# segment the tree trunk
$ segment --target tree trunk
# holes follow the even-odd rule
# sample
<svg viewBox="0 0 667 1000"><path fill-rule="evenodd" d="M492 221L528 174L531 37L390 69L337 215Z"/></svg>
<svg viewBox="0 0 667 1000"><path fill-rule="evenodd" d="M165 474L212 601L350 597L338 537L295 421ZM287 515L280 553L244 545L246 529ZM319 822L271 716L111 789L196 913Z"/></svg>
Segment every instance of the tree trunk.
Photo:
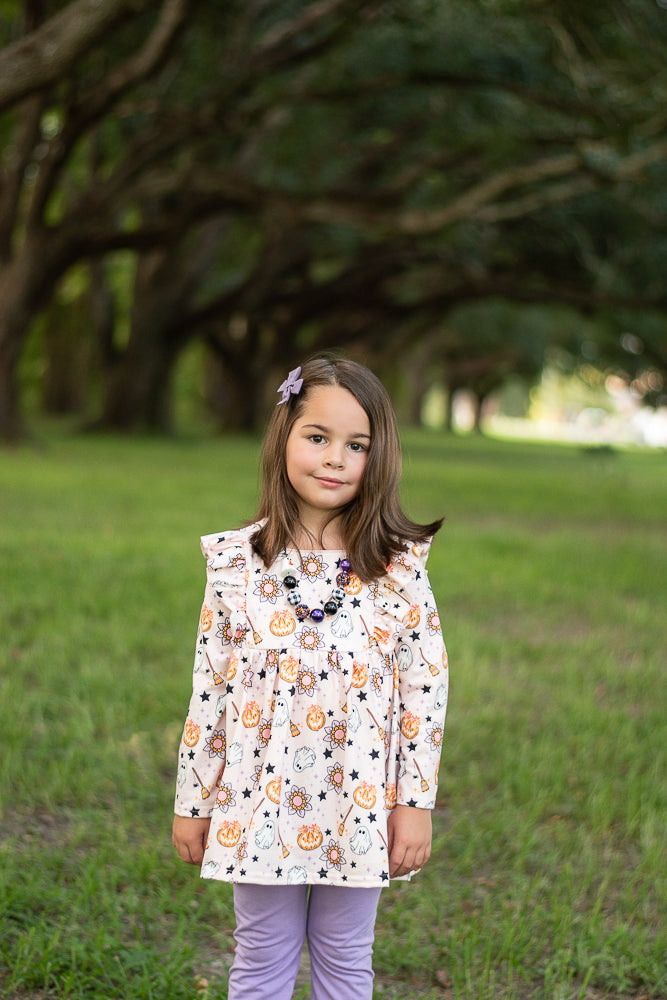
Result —
<svg viewBox="0 0 667 1000"><path fill-rule="evenodd" d="M33 236L24 243L19 253L0 270L0 438L10 442L17 442L24 434L18 379L18 367L23 348L32 320L57 279L67 266L67 252L64 245L49 242L47 238Z"/></svg>

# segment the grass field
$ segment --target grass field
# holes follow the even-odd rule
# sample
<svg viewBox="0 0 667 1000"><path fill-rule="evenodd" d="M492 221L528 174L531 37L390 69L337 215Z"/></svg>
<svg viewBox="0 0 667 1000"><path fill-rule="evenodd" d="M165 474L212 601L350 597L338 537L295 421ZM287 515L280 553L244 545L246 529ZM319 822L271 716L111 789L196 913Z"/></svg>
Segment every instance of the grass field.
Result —
<svg viewBox="0 0 667 1000"><path fill-rule="evenodd" d="M377 998L485 1000L667 998L665 706L664 679L667 479L664 454L588 452L562 447L462 439L412 431L405 436L405 504L415 518L448 517L432 551L429 570L445 625L452 675L450 711L441 773L433 860L410 886L394 886L382 895L375 953ZM197 871L177 861L170 844L175 752L189 695L192 653L204 579L198 535L238 524L252 514L257 483L257 441L240 439L174 441L71 438L51 431L39 446L0 454L0 727L3 734L0 781L0 996L7 998L214 1000L225 997L232 924L230 887L199 881Z"/></svg>

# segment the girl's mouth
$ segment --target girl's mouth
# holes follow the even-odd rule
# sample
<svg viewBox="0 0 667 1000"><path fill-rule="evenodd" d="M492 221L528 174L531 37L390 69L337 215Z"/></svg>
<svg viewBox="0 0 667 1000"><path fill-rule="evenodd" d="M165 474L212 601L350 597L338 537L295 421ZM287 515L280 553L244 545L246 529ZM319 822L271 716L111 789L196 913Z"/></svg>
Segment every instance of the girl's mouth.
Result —
<svg viewBox="0 0 667 1000"><path fill-rule="evenodd" d="M343 481L334 478L324 477L315 477L318 482L322 485L330 487L335 487L344 485Z"/></svg>

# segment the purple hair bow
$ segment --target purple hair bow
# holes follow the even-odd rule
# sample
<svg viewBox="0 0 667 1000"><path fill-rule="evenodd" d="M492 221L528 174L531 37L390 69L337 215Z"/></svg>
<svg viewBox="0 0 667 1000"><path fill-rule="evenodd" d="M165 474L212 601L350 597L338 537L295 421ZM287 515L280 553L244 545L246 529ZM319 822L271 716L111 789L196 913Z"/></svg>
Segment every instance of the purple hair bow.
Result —
<svg viewBox="0 0 667 1000"><path fill-rule="evenodd" d="M288 378L282 383L277 391L282 393L282 398L278 401L277 405L287 402L291 394L299 394L303 384L303 379L299 378L301 371L301 366L289 372Z"/></svg>

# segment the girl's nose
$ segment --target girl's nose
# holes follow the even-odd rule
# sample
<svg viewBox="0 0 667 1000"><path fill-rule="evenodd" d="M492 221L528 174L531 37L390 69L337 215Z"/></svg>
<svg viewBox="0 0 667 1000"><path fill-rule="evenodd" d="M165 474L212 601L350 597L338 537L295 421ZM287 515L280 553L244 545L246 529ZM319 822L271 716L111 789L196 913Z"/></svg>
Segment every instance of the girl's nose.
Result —
<svg viewBox="0 0 667 1000"><path fill-rule="evenodd" d="M331 446L327 451L325 458L325 463L327 466L339 468L344 464L342 448L338 448L335 446Z"/></svg>

